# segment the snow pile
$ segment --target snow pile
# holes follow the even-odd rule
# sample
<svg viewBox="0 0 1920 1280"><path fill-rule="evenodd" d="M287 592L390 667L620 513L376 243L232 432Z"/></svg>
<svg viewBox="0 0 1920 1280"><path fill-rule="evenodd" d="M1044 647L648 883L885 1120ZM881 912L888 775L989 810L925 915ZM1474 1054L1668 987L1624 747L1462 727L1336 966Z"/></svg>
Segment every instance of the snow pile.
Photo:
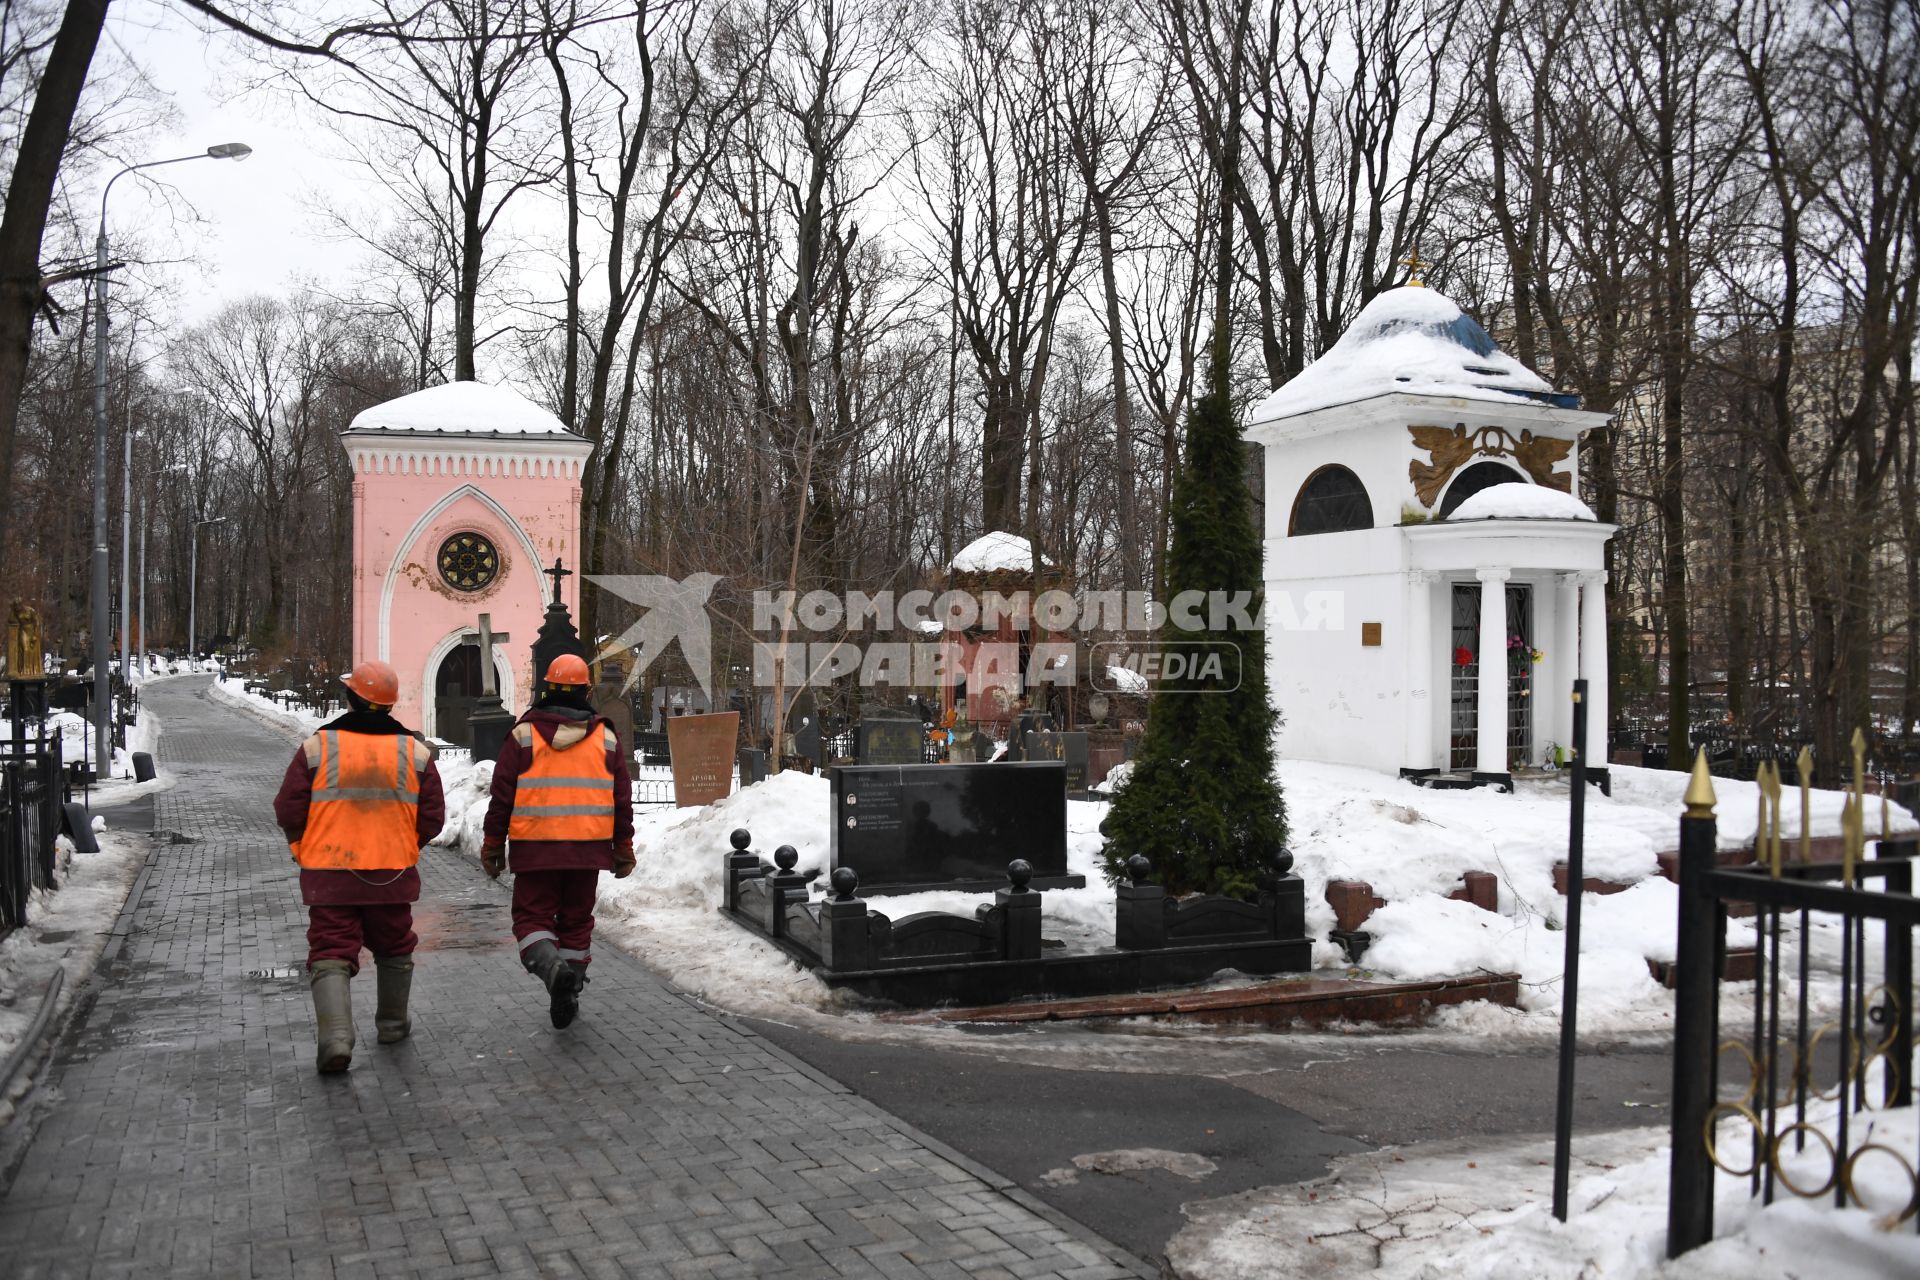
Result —
<svg viewBox="0 0 1920 1280"><path fill-rule="evenodd" d="M1033 565L1032 547L1028 540L1011 532L993 531L985 534L958 552L947 567L955 573L1031 572ZM1042 557L1042 565L1050 566L1052 562Z"/></svg>
<svg viewBox="0 0 1920 1280"><path fill-rule="evenodd" d="M408 431L474 435L568 435L563 422L507 385L462 381L430 387L363 410L353 420L346 433Z"/></svg>
<svg viewBox="0 0 1920 1280"><path fill-rule="evenodd" d="M1392 1280L1493 1280L1516 1276L1571 1280L1593 1277L1657 1277L1663 1280L1746 1280L1767 1275L1857 1280L1920 1274L1920 1237L1896 1219L1913 1191L1907 1172L1890 1156L1862 1158L1855 1167L1855 1185L1866 1206L1834 1210L1831 1195L1804 1201L1782 1191L1770 1207L1751 1194L1747 1178L1716 1178L1715 1240L1676 1259L1665 1259L1669 1162L1667 1129L1575 1135L1567 1223L1550 1214L1552 1144L1536 1141L1489 1147L1483 1139L1342 1156L1325 1179L1185 1206L1189 1224L1169 1245L1169 1260L1186 1280L1291 1280L1362 1273ZM1900 1153L1914 1150L1917 1127L1913 1107L1853 1117L1853 1143L1875 1142ZM1782 1149L1788 1176L1808 1187L1821 1185L1832 1164L1824 1145L1811 1139L1802 1153ZM1723 1126L1721 1141L1744 1153L1744 1123ZM1831 1103L1809 1115L1829 1134L1834 1128Z"/></svg>
<svg viewBox="0 0 1920 1280"><path fill-rule="evenodd" d="M1485 331L1450 299L1430 288L1412 286L1386 290L1372 298L1333 347L1255 407L1249 420L1256 424L1394 392L1497 401L1518 394L1551 392L1548 382L1499 349Z"/></svg>
<svg viewBox="0 0 1920 1280"><path fill-rule="evenodd" d="M1594 521L1596 517L1590 508L1576 497L1549 487L1521 482L1494 485L1465 499L1448 518L1450 522L1491 519L1548 519Z"/></svg>
<svg viewBox="0 0 1920 1280"><path fill-rule="evenodd" d="M207 690L210 698L248 713L272 726L293 731L303 737L312 733L328 718L301 707L284 707L262 694L247 690L244 681L238 678L222 676L214 681Z"/></svg>
<svg viewBox="0 0 1920 1280"><path fill-rule="evenodd" d="M11 1054L34 1019L55 968L66 971L55 1015L72 1005L107 942L111 926L148 851L148 842L138 835L104 831L97 854L77 855L64 835L57 840L55 874L58 890L35 890L28 904L28 923L0 940L0 1061ZM30 1078L24 1074L14 1082L12 1096L0 1100L0 1125L12 1116L14 1101L30 1085Z"/></svg>
<svg viewBox="0 0 1920 1280"><path fill-rule="evenodd" d="M1475 1004L1442 1012L1440 1023L1474 1031L1546 1036L1558 1025L1566 901L1553 887L1554 866L1567 858L1568 808L1565 783L1520 781L1511 795L1489 789L1435 790L1353 767L1290 761L1281 764L1295 867L1307 883L1306 914L1319 965L1338 965L1342 956L1326 935L1335 922L1324 888L1332 880L1364 880L1387 902L1363 926L1374 938L1361 964L1384 979L1422 980L1488 971L1517 973L1522 981L1519 1012ZM1653 982L1645 962L1672 960L1678 888L1659 874L1656 854L1675 848L1686 774L1614 766L1612 798L1589 791L1585 839L1585 875L1632 887L1615 895L1586 895L1582 937L1581 1028L1598 1034L1658 1030L1671 1026L1672 995ZM1721 848L1751 845L1756 819L1756 784L1718 779ZM1493 873L1499 882L1497 914L1447 899L1467 870ZM1814 835L1838 835L1842 793L1815 791L1810 808ZM1837 965L1838 945L1816 926L1812 953ZM1889 805L1888 826L1893 833L1920 829L1906 809ZM1752 945L1751 926L1730 921L1729 945ZM1786 814L1797 823L1797 799Z"/></svg>
<svg viewBox="0 0 1920 1280"><path fill-rule="evenodd" d="M485 760L476 762L466 755L437 759L435 768L441 780L446 806L446 816L441 832L430 842L436 846L460 850L477 856L484 840L483 826L487 810L494 762Z"/></svg>

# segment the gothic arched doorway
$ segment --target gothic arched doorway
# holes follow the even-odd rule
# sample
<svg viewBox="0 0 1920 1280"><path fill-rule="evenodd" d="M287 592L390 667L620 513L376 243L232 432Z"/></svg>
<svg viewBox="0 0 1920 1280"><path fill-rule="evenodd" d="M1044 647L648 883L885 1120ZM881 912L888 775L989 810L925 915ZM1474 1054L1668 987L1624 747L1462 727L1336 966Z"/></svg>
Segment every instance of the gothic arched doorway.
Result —
<svg viewBox="0 0 1920 1280"><path fill-rule="evenodd" d="M440 661L433 678L434 718L433 735L447 742L466 747L472 746L469 718L482 691L480 647L473 643L459 643L452 647Z"/></svg>

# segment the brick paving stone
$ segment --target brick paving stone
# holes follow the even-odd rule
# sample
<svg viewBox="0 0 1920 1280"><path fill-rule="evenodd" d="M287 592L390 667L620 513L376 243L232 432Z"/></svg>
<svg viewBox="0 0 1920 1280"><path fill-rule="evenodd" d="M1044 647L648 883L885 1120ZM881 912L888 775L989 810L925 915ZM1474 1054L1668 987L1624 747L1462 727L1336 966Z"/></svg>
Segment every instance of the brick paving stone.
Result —
<svg viewBox="0 0 1920 1280"><path fill-rule="evenodd" d="M886 1113L672 990L630 957L602 943L577 1023L560 1033L547 1026L544 993L519 969L509 935L507 894L466 859L432 848L423 856L412 1038L396 1047L373 1044L371 965L353 985L359 1043L346 1077L316 1075L297 874L271 816L270 801L294 740L205 698L203 680L156 684L145 695L165 727L157 754L178 785L155 796L156 837L121 946L101 958L96 998L59 1046L43 1087L44 1113L0 1199L0 1276L234 1276L430 1280L470 1277L844 1277L1028 1276L1107 1280L1155 1274L1118 1249L1010 1198L972 1166Z"/></svg>

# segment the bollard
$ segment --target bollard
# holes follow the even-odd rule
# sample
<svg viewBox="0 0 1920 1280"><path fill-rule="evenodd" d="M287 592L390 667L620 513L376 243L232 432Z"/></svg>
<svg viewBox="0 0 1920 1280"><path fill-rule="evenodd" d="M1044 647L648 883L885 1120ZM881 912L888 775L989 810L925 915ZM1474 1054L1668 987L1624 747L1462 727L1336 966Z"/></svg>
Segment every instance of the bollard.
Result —
<svg viewBox="0 0 1920 1280"><path fill-rule="evenodd" d="M68 802L63 807L66 826L77 853L96 853L101 851L91 824L91 814L80 802Z"/></svg>

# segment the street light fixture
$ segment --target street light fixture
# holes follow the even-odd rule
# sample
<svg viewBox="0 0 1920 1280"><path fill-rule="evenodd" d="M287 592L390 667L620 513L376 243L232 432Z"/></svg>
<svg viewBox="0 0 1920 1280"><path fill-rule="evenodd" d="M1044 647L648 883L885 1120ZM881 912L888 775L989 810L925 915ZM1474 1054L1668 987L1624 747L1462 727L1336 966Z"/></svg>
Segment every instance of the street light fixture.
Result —
<svg viewBox="0 0 1920 1280"><path fill-rule="evenodd" d="M191 667L198 657L197 646L197 555L199 530L205 526L227 522L228 517L223 516L198 520L194 526L190 564L189 662Z"/></svg>
<svg viewBox="0 0 1920 1280"><path fill-rule="evenodd" d="M111 176L102 192L100 221L96 242L96 315L94 405L94 541L92 570L95 775L104 780L111 770L110 720L111 716L108 519L106 489L108 435L106 409L108 329L108 241L106 227L107 200L118 177L142 170L204 158L240 160L251 154L251 148L241 143L222 143L207 148L205 152L127 166Z"/></svg>

